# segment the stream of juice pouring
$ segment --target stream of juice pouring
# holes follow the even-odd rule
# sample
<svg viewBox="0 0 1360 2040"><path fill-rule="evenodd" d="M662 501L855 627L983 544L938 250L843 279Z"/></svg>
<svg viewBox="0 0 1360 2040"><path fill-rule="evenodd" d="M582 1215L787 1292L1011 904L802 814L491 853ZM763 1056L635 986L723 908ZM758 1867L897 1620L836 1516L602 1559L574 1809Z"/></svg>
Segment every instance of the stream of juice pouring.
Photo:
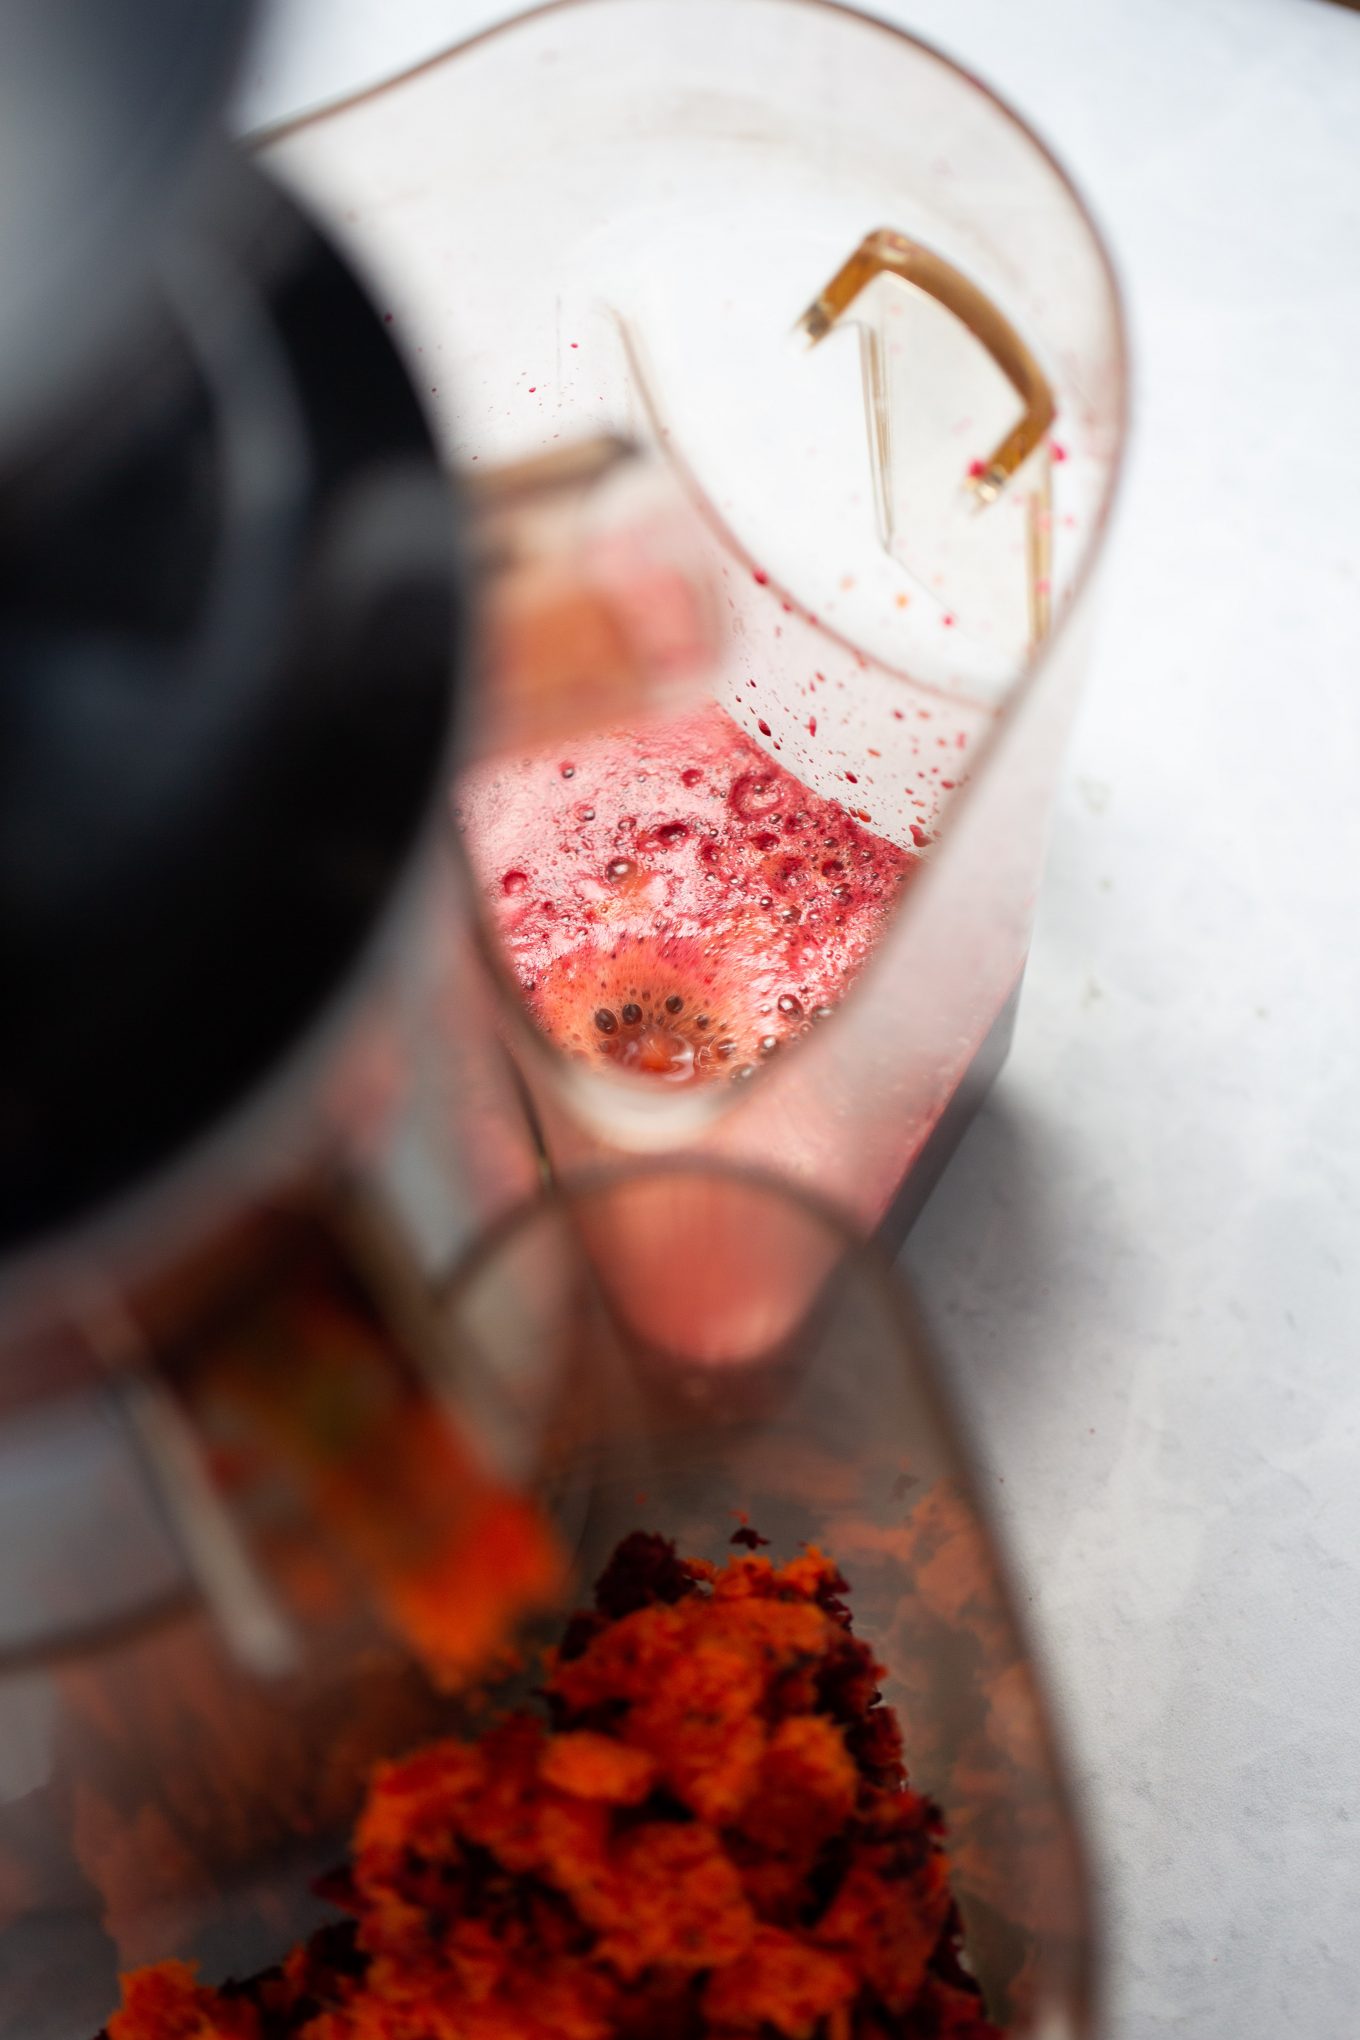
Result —
<svg viewBox="0 0 1360 2040"><path fill-rule="evenodd" d="M918 859L869 830L852 812L806 788L712 703L673 722L595 735L565 750L477 768L459 788L459 817L487 907L535 1022L568 1054L646 1074L658 1082L739 1081L831 1012L869 953Z"/></svg>

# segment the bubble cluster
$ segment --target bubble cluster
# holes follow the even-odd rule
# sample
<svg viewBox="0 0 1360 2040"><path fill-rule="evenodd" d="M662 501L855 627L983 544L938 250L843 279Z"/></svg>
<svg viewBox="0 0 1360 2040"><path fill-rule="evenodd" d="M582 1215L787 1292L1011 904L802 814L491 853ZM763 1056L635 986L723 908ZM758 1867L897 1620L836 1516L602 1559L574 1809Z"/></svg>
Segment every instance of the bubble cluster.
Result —
<svg viewBox="0 0 1360 2040"><path fill-rule="evenodd" d="M728 1077L745 1083L782 1050L793 1050L835 1007L875 942L915 856L873 835L847 807L812 792L712 705L674 723L585 740L567 766L557 756L478 771L474 787L460 791L465 831L505 948L536 1022L567 1052L595 1066L681 1083Z"/></svg>

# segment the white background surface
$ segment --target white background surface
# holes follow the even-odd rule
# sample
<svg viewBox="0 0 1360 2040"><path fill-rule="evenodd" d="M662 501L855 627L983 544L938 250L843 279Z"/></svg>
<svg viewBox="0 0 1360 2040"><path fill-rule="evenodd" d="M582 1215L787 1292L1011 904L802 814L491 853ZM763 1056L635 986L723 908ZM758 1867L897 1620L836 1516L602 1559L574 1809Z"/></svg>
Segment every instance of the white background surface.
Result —
<svg viewBox="0 0 1360 2040"><path fill-rule="evenodd" d="M1039 1632L1055 1664L1095 1825L1112 1946L1111 2032L1119 2040L1186 2034L1201 2040L1353 2040L1360 2027L1360 639L1360 17L1315 0L879 0L879 10L958 55L1019 105L1064 154L1109 230L1130 297L1138 369L1136 446L1103 594L1098 652L1057 815L1045 897L1013 1059L913 1238L907 1258L969 1404ZM259 123L364 84L512 10L457 0L279 0L246 75L240 117Z"/></svg>

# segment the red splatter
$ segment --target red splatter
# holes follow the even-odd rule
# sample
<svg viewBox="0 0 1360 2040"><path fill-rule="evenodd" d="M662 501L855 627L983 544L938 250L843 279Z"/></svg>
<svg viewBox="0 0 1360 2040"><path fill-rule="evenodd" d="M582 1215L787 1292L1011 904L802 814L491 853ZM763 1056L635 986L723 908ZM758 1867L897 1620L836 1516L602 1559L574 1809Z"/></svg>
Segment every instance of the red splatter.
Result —
<svg viewBox="0 0 1360 2040"><path fill-rule="evenodd" d="M917 848L924 848L933 840L929 832L917 823L912 823L911 828L911 834L913 842Z"/></svg>
<svg viewBox="0 0 1360 2040"><path fill-rule="evenodd" d="M1068 454L1066 449L1056 441L1052 441L1050 447L1052 460L1056 463L1064 463L1068 458Z"/></svg>
<svg viewBox="0 0 1360 2040"><path fill-rule="evenodd" d="M851 784L858 784L858 775L852 771L846 770L844 776Z"/></svg>
<svg viewBox="0 0 1360 2040"><path fill-rule="evenodd" d="M817 719L815 715L809 717L806 725L809 735L815 737L817 732Z"/></svg>
<svg viewBox="0 0 1360 2040"><path fill-rule="evenodd" d="M987 471L985 463L980 459L973 459L968 463L967 473L969 477L975 479L983 477Z"/></svg>
<svg viewBox="0 0 1360 2040"><path fill-rule="evenodd" d="M752 571L752 578L758 584L763 586L768 584L768 575L766 571L760 568L754 568Z"/></svg>
<svg viewBox="0 0 1360 2040"><path fill-rule="evenodd" d="M766 736L771 736L771 730L769 724L763 719L758 719L758 727L761 733Z"/></svg>
<svg viewBox="0 0 1360 2040"><path fill-rule="evenodd" d="M941 619L944 627L951 628L955 626L956 618L952 612L946 612Z"/></svg>

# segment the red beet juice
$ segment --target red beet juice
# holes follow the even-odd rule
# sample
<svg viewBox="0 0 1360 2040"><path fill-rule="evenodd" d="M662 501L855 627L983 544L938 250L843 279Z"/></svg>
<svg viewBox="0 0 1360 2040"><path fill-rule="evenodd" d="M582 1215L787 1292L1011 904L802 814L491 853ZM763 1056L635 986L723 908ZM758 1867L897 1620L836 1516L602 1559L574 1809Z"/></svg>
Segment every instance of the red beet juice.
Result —
<svg viewBox="0 0 1360 2040"><path fill-rule="evenodd" d="M828 1015L870 952L917 859L808 788L751 740L719 706L712 704L666 725L609 731L574 743L570 751L484 766L467 775L460 790L459 816L485 902L535 1022L567 1053L674 1084L745 1078L789 1041Z"/></svg>

